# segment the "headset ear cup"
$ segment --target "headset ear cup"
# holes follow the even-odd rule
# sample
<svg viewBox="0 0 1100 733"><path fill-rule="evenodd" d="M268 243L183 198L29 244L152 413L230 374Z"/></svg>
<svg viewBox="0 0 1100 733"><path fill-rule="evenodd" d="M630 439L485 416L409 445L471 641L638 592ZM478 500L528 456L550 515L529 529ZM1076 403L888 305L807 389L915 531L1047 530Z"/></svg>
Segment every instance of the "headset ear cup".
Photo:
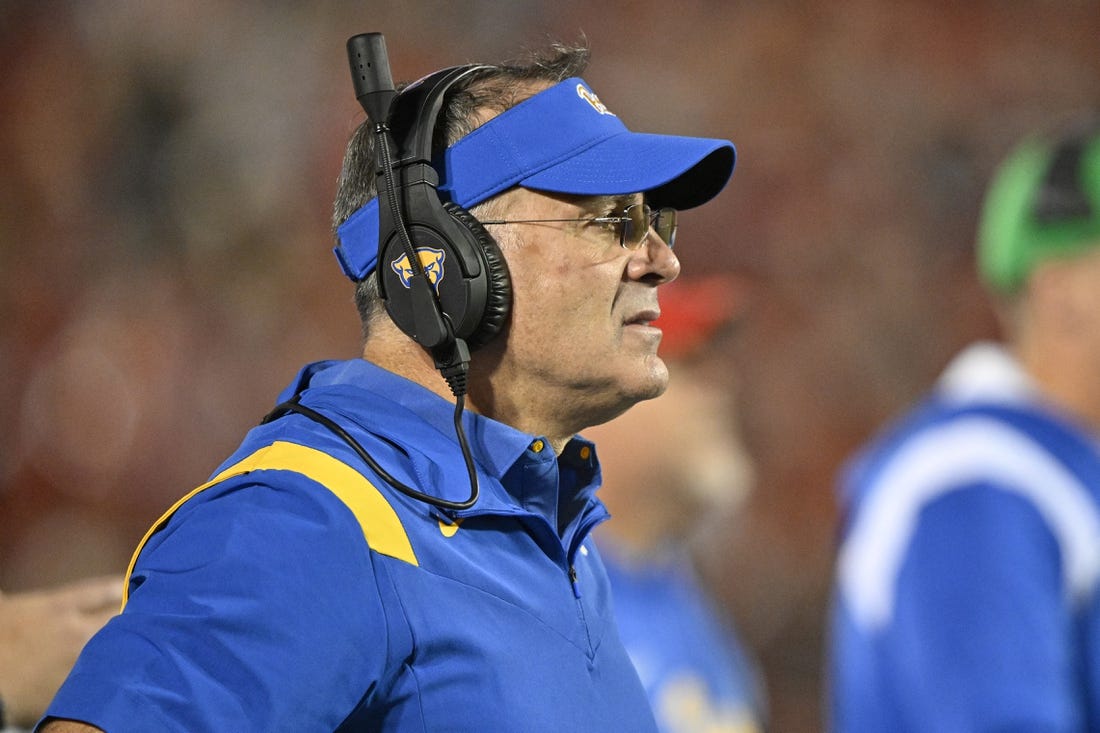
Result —
<svg viewBox="0 0 1100 733"><path fill-rule="evenodd" d="M488 285L483 315L475 329L466 339L468 347L472 350L484 345L500 332L510 312L512 297L512 288L506 262L495 241L481 223L465 209L452 202L443 202L443 207L452 218L472 235L487 275Z"/></svg>

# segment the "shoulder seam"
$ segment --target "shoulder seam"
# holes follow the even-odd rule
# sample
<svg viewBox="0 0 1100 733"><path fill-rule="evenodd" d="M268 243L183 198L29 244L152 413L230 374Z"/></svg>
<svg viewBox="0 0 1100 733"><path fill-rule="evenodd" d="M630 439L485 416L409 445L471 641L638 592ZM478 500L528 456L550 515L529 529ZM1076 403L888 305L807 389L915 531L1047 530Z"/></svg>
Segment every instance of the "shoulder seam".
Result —
<svg viewBox="0 0 1100 733"><path fill-rule="evenodd" d="M167 523L178 509L198 494L226 480L260 470L279 470L297 473L322 485L332 493L352 512L362 529L366 542L371 550L415 565L419 564L401 520L387 499L362 473L322 451L303 445L286 441L276 441L261 448L220 472L210 480L191 491L176 502L154 523L138 544L127 569L123 607L128 599L129 578L133 571L139 556L149 539Z"/></svg>

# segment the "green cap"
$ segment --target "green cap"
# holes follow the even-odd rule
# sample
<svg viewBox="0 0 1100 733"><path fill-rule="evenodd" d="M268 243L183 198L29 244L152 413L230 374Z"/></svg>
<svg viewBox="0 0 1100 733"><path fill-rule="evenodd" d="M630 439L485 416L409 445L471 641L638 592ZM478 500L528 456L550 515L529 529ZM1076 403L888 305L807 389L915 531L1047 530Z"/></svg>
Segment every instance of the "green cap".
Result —
<svg viewBox="0 0 1100 733"><path fill-rule="evenodd" d="M1009 294L1018 291L1038 264L1050 258L1072 256L1100 244L1100 128L1092 126L1087 134L1071 134L1061 138L1030 138L1015 149L1000 166L986 195L979 228L978 255L979 271L986 284L994 291Z"/></svg>

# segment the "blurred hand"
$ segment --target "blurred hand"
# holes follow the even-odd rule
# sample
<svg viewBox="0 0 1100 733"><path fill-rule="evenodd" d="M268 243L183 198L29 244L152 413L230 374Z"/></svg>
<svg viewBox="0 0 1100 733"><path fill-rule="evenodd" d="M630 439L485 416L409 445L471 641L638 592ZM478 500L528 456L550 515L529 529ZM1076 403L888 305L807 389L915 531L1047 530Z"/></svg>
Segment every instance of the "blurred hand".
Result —
<svg viewBox="0 0 1100 733"><path fill-rule="evenodd" d="M30 727L37 721L64 680L85 643L109 618L119 611L123 583L119 577L110 576L79 581L52 589L0 595L0 697L4 702L9 725Z"/></svg>

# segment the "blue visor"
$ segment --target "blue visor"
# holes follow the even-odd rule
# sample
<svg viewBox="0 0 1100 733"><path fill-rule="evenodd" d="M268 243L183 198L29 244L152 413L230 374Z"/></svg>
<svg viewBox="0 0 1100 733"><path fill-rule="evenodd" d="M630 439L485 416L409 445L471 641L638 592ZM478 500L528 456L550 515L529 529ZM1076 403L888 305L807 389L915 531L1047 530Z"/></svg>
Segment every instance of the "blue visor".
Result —
<svg viewBox="0 0 1100 733"><path fill-rule="evenodd" d="M735 165L735 148L725 140L630 132L621 121L603 105L581 78L571 78L540 92L499 115L467 135L445 151L441 167L439 191L442 198L468 208L517 185L546 192L593 196L644 193L650 206L689 209L709 201L726 186ZM375 268L378 244L378 202L376 197L357 211L337 230L339 245L334 249L342 270L351 280L360 280Z"/></svg>

